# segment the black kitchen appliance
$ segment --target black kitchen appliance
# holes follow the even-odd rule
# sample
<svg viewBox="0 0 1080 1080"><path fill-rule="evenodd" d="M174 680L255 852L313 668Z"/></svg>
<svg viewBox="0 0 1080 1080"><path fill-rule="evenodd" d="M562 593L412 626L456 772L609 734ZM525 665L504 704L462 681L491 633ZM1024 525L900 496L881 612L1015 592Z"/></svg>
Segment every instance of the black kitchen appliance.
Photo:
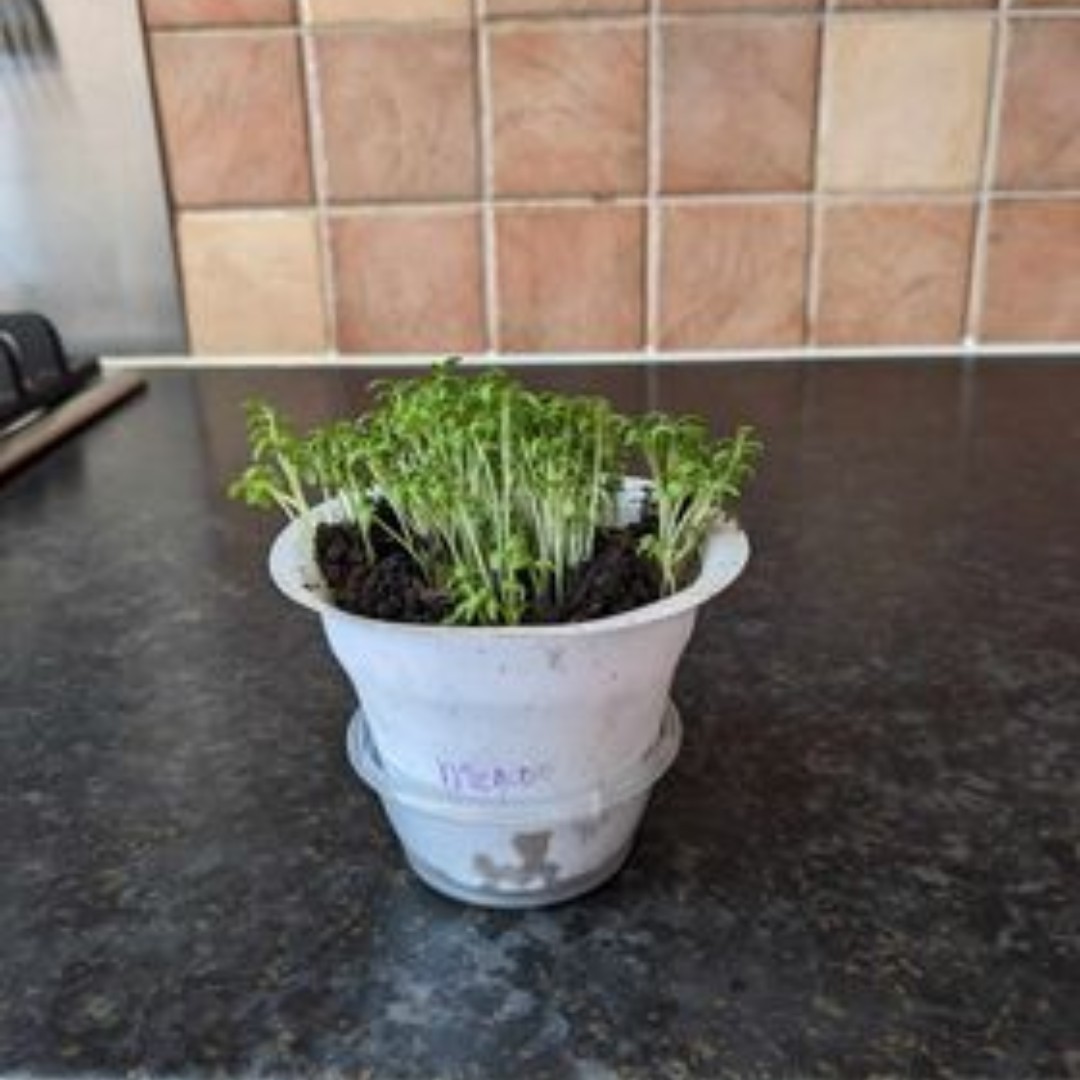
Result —
<svg viewBox="0 0 1080 1080"><path fill-rule="evenodd" d="M0 314L0 480L143 388L144 380L129 373L102 375L97 359L69 356L53 323L38 313Z"/></svg>

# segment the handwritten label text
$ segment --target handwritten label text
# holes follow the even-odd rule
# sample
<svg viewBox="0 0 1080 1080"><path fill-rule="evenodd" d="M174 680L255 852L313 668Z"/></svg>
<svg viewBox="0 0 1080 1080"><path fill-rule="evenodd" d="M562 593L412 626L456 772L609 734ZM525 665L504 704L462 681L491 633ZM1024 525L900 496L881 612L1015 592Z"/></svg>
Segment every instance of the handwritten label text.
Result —
<svg viewBox="0 0 1080 1080"><path fill-rule="evenodd" d="M467 761L452 762L439 760L438 764L442 786L448 791L458 794L489 796L502 796L530 790L551 778L552 769L549 764L486 765Z"/></svg>

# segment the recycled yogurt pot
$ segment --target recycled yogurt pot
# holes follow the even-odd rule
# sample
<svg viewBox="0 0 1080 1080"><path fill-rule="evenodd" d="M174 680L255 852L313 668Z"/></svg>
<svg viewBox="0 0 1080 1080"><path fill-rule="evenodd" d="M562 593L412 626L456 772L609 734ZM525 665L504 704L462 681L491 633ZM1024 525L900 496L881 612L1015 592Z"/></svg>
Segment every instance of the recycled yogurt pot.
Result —
<svg viewBox="0 0 1080 1080"><path fill-rule="evenodd" d="M642 759L611 778L605 786L569 796L527 800L495 800L453 794L387 771L377 755L360 711L349 726L348 749L350 760L359 776L377 792L413 870L433 888L456 899L483 906L505 908L532 907L562 902L595 888L618 871L626 859L652 789L674 760L682 739L682 727L677 711L669 704L658 739Z"/></svg>
<svg viewBox="0 0 1080 1080"><path fill-rule="evenodd" d="M351 760L362 777L377 791L413 867L433 888L462 900L494 906L534 906L568 899L599 885L622 866L653 786L674 759L682 728L669 700L675 669L692 632L699 608L738 578L750 554L746 536L734 523L718 520L707 536L697 577L681 591L623 614L573 624L485 627L403 624L367 618L343 611L331 604L314 562L310 540L314 523L332 518L336 507L328 502L289 524L276 538L270 553L270 575L284 595L319 614L330 648L355 689L362 710L352 722L348 743ZM625 515L640 497L643 481L628 477L619 500Z"/></svg>

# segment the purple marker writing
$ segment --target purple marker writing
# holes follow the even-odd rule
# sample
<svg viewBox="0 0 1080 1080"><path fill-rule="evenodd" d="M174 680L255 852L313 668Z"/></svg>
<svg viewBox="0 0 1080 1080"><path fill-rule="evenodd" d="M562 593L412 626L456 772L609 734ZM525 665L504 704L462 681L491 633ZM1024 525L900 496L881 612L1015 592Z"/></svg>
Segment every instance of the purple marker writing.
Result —
<svg viewBox="0 0 1080 1080"><path fill-rule="evenodd" d="M438 767L443 788L456 794L504 797L512 792L529 790L550 779L553 768L548 763L528 764L484 764L467 761L451 761L439 760Z"/></svg>

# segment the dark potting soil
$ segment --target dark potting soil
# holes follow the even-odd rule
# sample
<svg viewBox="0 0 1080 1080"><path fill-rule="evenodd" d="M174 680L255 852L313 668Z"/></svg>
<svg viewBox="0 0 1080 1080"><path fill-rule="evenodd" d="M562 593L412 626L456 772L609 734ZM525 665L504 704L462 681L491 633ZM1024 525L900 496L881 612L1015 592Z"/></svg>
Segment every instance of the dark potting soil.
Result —
<svg viewBox="0 0 1080 1080"><path fill-rule="evenodd" d="M452 607L449 596L426 585L412 557L387 532L377 529L373 541L376 557L373 563L367 557L357 528L350 524L322 524L317 527L315 537L315 558L335 605L348 612L389 621L428 624L444 622ZM655 564L637 551L638 540L651 530L651 522L604 530L599 534L592 557L574 572L561 605L546 597L533 597L523 621L534 625L578 622L622 613L655 601L660 596L661 580Z"/></svg>

